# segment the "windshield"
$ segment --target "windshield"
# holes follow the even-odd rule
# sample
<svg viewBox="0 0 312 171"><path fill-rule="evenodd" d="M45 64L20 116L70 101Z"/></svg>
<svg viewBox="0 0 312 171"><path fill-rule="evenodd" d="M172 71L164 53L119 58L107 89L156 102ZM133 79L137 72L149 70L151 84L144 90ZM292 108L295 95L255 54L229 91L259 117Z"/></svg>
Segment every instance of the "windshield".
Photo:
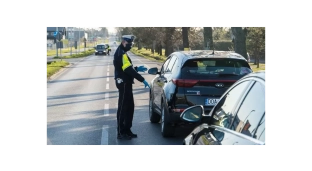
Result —
<svg viewBox="0 0 312 171"><path fill-rule="evenodd" d="M185 62L185 63L182 68L182 74L196 76L214 76L233 75L245 75L252 72L249 65L246 61L242 60L232 59L225 58L227 59L209 59L205 58L203 59L189 60Z"/></svg>
<svg viewBox="0 0 312 171"><path fill-rule="evenodd" d="M104 49L104 45L97 45L97 49Z"/></svg>

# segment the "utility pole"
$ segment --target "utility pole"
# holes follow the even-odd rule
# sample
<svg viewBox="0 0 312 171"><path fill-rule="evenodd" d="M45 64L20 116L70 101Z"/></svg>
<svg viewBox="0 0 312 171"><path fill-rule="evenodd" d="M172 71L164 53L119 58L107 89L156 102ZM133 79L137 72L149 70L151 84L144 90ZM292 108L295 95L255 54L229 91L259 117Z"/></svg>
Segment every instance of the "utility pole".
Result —
<svg viewBox="0 0 312 171"><path fill-rule="evenodd" d="M71 34L70 39L69 41L70 43L71 52L70 50L70 56L72 56L72 42L73 34L73 30L72 29L74 28L71 28L70 32L68 33L71 33L70 36Z"/></svg>
<svg viewBox="0 0 312 171"><path fill-rule="evenodd" d="M56 40L56 57L58 57L58 45L57 47L58 43L57 34L55 38ZM56 27L56 32L58 35L58 27Z"/></svg>
<svg viewBox="0 0 312 171"><path fill-rule="evenodd" d="M79 49L79 54L80 52L80 27L78 27L79 33L79 39L78 37L79 41L78 39L79 43L78 47Z"/></svg>

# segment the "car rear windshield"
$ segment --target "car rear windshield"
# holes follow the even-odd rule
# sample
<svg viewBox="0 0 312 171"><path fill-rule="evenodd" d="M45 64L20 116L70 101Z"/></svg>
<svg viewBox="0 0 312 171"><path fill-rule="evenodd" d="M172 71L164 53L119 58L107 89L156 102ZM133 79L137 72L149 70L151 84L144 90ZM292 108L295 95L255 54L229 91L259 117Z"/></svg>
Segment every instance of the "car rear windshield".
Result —
<svg viewBox="0 0 312 171"><path fill-rule="evenodd" d="M204 58L206 59L194 59L186 61L182 68L182 75L189 76L196 76L194 77L201 76L199 77L206 76L212 76L231 75L237 75L237 76L241 75L245 75L252 72L249 65L246 61L242 60L225 58L217 59L210 59Z"/></svg>
<svg viewBox="0 0 312 171"><path fill-rule="evenodd" d="M104 49L104 45L97 45L97 49Z"/></svg>

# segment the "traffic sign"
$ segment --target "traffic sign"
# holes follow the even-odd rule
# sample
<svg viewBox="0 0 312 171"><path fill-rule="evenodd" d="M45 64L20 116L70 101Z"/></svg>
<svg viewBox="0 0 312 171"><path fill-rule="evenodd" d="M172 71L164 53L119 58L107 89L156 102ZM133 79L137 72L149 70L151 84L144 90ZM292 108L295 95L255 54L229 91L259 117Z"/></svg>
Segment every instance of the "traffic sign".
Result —
<svg viewBox="0 0 312 171"><path fill-rule="evenodd" d="M58 33L58 31L55 31L54 33L54 37L56 37Z"/></svg>

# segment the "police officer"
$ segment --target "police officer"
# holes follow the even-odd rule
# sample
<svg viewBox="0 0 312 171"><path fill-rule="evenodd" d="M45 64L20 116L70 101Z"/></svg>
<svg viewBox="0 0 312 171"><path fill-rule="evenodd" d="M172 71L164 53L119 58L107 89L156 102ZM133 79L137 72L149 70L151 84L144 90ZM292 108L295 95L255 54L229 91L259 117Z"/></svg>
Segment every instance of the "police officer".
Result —
<svg viewBox="0 0 312 171"><path fill-rule="evenodd" d="M145 79L137 72L143 72L148 69L143 66L133 67L132 62L130 58L126 52L130 50L133 44L135 37L132 35L123 35L121 43L116 50L114 56L114 61L113 61L115 69L115 80L116 86L119 91L119 95L117 115L117 139L127 139L136 138L137 134L132 133L131 129L134 111L134 102L132 89L132 85L134 82L134 78L141 82L145 85L145 88L149 86Z"/></svg>
<svg viewBox="0 0 312 171"><path fill-rule="evenodd" d="M107 53L109 56L109 54L111 50L109 44L106 44L107 48Z"/></svg>

